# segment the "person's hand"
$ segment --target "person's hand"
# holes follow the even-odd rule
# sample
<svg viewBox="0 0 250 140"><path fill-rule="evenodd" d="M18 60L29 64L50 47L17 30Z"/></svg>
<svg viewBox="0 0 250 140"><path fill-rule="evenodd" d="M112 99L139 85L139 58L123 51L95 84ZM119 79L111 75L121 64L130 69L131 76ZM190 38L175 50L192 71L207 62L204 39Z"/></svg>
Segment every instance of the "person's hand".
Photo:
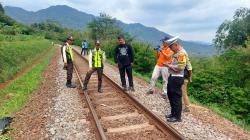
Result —
<svg viewBox="0 0 250 140"><path fill-rule="evenodd" d="M163 63L164 66L169 67L169 63Z"/></svg>
<svg viewBox="0 0 250 140"><path fill-rule="evenodd" d="M63 69L66 70L67 70L67 63L64 63L64 65Z"/></svg>
<svg viewBox="0 0 250 140"><path fill-rule="evenodd" d="M92 66L91 68L90 66L88 71L92 71Z"/></svg>
<svg viewBox="0 0 250 140"><path fill-rule="evenodd" d="M188 79L191 84L192 82L192 77L191 75Z"/></svg>
<svg viewBox="0 0 250 140"><path fill-rule="evenodd" d="M135 64L132 62L131 65L132 66Z"/></svg>

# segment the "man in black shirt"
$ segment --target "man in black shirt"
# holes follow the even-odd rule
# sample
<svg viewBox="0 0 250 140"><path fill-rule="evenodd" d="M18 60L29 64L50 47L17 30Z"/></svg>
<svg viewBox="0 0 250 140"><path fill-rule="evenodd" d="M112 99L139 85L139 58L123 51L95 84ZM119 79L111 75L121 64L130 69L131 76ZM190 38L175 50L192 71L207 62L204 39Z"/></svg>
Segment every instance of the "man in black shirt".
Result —
<svg viewBox="0 0 250 140"><path fill-rule="evenodd" d="M132 66L134 61L134 57L133 52L131 45L127 44L126 44L124 36L120 36L118 37L119 43L120 44L116 47L115 51L114 60L118 65L122 86L125 91L127 90L125 75L125 71L126 72L128 77L129 83L129 90L134 91L133 81L132 70Z"/></svg>

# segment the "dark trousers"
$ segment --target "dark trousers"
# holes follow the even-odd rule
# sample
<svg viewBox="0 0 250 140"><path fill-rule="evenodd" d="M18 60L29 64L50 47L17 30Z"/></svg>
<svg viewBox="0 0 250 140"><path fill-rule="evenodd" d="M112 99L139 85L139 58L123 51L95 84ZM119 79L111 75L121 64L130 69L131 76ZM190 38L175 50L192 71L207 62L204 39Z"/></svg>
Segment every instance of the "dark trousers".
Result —
<svg viewBox="0 0 250 140"><path fill-rule="evenodd" d="M67 84L71 84L72 77L73 71L73 63L72 62L68 62L67 65Z"/></svg>
<svg viewBox="0 0 250 140"><path fill-rule="evenodd" d="M88 55L88 48L82 48L81 52L81 56L83 52L85 56L85 54Z"/></svg>
<svg viewBox="0 0 250 140"><path fill-rule="evenodd" d="M83 83L84 87L87 87L87 85L89 81L89 79L90 79L92 74L96 71L97 71L98 79L98 90L101 89L102 85L102 80L103 68L92 68L92 70L88 71L85 77L84 84Z"/></svg>
<svg viewBox="0 0 250 140"><path fill-rule="evenodd" d="M184 81L184 78L182 77L177 77L169 76L168 81L167 91L170 104L171 108L171 114L178 119L181 119L182 105L182 92L181 88Z"/></svg>
<svg viewBox="0 0 250 140"><path fill-rule="evenodd" d="M133 87L133 81L132 70L132 66L130 65L128 66L119 66L120 77L121 81L123 87L127 87L126 86L125 71L128 77L129 85L129 87Z"/></svg>

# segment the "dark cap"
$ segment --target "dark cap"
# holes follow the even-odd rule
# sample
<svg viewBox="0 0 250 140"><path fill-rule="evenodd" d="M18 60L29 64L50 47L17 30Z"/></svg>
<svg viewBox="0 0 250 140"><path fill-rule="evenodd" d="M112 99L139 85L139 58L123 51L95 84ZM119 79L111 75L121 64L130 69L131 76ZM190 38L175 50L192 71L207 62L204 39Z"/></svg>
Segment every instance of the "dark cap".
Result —
<svg viewBox="0 0 250 140"><path fill-rule="evenodd" d="M100 44L100 42L101 41L97 40L96 39L95 44Z"/></svg>
<svg viewBox="0 0 250 140"><path fill-rule="evenodd" d="M72 36L70 36L66 38L68 39L66 40L70 40L73 41L74 40Z"/></svg>
<svg viewBox="0 0 250 140"><path fill-rule="evenodd" d="M119 39L123 38L124 39L126 38L122 35L119 35L118 38Z"/></svg>
<svg viewBox="0 0 250 140"><path fill-rule="evenodd" d="M161 41L165 42L166 41L170 39L171 38L173 38L169 35L166 35L165 37L160 40Z"/></svg>

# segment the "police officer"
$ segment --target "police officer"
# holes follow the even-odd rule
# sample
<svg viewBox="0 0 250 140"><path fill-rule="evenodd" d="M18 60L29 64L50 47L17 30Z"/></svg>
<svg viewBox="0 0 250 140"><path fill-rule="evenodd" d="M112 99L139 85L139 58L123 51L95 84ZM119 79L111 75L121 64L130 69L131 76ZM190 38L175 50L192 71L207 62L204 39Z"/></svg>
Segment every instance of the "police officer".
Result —
<svg viewBox="0 0 250 140"><path fill-rule="evenodd" d="M178 42L178 36L172 38L167 41L169 45L169 46L174 53L173 55L172 62L170 63L166 63L165 66L167 66L169 70L170 75L168 79L168 83L167 90L169 100L171 108L171 114L167 115L166 116L168 122L181 122L182 102L182 90L181 88L183 84L184 80L184 67L185 69L187 59L186 58L186 54L184 50L180 45Z"/></svg>
<svg viewBox="0 0 250 140"><path fill-rule="evenodd" d="M73 56L72 47L69 45L72 45L73 41L73 37L71 36L69 36L66 40L62 47L62 54L64 65L64 69L67 70L67 79L66 86L69 88L75 88L76 86L76 85L72 83L73 66L74 57Z"/></svg>
<svg viewBox="0 0 250 140"><path fill-rule="evenodd" d="M83 91L87 90L87 85L92 74L96 71L97 71L98 77L98 92L101 93L103 92L102 87L102 79L103 69L104 65L103 64L106 59L105 53L100 47L100 42L98 39L95 43L95 48L90 51L89 56L89 70L86 75L85 77L84 84Z"/></svg>

